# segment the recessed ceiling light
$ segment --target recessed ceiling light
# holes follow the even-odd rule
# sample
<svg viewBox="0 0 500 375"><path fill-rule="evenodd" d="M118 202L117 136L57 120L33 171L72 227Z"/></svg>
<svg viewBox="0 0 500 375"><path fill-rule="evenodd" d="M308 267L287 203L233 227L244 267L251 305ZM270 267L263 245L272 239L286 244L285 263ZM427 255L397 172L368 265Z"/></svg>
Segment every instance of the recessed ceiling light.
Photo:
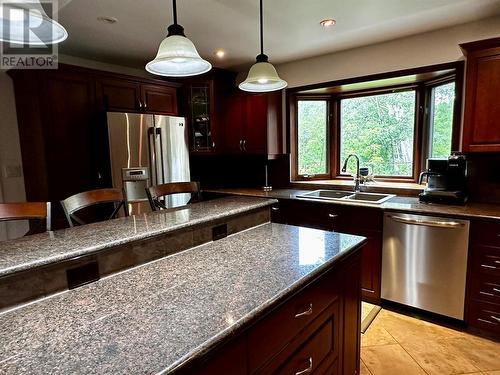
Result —
<svg viewBox="0 0 500 375"><path fill-rule="evenodd" d="M224 58L226 53L224 50L220 49L215 51L215 55L219 58Z"/></svg>
<svg viewBox="0 0 500 375"><path fill-rule="evenodd" d="M320 22L320 25L326 28L333 26L336 24L336 20L332 19L325 19Z"/></svg>
<svg viewBox="0 0 500 375"><path fill-rule="evenodd" d="M110 24L114 24L118 22L118 19L114 17L102 16L98 17L97 16L97 20L104 23Z"/></svg>

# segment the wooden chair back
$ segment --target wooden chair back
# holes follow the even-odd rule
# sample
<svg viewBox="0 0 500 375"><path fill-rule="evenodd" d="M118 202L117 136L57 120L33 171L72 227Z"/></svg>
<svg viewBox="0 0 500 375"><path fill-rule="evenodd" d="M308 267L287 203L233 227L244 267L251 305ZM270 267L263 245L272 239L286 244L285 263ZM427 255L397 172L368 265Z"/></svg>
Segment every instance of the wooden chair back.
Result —
<svg viewBox="0 0 500 375"><path fill-rule="evenodd" d="M109 189L100 189L88 191L76 194L61 201L61 204L65 213L68 223L72 228L75 224L82 225L86 224L82 219L76 216L76 212L88 207L108 203L114 203L114 210L108 219L115 218L122 206L126 217L129 216L127 204L124 193L121 189L107 188Z"/></svg>
<svg viewBox="0 0 500 375"><path fill-rule="evenodd" d="M51 206L50 202L20 202L18 203L0 203L0 221L29 220L35 219L36 220L45 220L45 231L51 231Z"/></svg>
<svg viewBox="0 0 500 375"><path fill-rule="evenodd" d="M167 196L182 193L191 193L191 198L188 203L192 203L197 202L201 200L200 183L198 182L175 182L173 183L169 183L158 185L153 186L146 188L146 192L152 209L154 211L167 208L160 198Z"/></svg>

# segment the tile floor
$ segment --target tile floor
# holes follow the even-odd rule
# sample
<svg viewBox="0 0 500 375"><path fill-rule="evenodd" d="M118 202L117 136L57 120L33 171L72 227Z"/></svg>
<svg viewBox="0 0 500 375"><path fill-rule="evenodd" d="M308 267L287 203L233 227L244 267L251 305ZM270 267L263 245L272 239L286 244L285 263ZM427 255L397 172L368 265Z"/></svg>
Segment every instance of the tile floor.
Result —
<svg viewBox="0 0 500 375"><path fill-rule="evenodd" d="M362 336L361 361L361 375L454 375L458 374L493 375L500 375L500 343L489 340L413 318L382 309L370 326ZM369 306L364 304L363 309L363 317L370 310Z"/></svg>

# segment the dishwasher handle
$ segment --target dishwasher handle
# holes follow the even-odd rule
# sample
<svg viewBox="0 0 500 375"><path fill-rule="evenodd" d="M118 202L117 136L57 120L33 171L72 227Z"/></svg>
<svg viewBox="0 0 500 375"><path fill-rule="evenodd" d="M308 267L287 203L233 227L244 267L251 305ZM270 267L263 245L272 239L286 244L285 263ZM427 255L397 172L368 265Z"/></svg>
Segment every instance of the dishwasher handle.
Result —
<svg viewBox="0 0 500 375"><path fill-rule="evenodd" d="M461 222L453 221L429 220L415 219L394 215L387 215L393 220L402 223L406 224L415 225L435 227L444 228L460 228L465 226L465 224Z"/></svg>

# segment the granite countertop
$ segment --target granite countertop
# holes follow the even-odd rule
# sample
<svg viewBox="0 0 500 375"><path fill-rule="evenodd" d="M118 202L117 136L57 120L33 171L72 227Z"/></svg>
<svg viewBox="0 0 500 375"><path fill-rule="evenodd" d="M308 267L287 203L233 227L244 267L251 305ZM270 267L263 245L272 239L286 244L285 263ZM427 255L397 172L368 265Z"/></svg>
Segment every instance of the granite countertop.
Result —
<svg viewBox="0 0 500 375"><path fill-rule="evenodd" d="M139 216L130 216L82 226L29 236L14 240L4 242L0 242L0 277L9 274L97 252L97 251L130 242L140 240L174 231L191 226L238 214L272 204L268 199L252 197L225 197L218 199L197 203L180 208L147 213Z"/></svg>
<svg viewBox="0 0 500 375"><path fill-rule="evenodd" d="M271 223L267 223L214 242L190 249L100 280L0 314L0 373L9 374L27 373L52 374L85 373L91 374L142 373L169 373L201 355L214 346L223 342L281 300L310 282L341 258L355 250L365 241L363 237Z"/></svg>
<svg viewBox="0 0 500 375"><path fill-rule="evenodd" d="M225 189L206 189L203 191L243 196L249 196L278 199L298 199L326 203L379 208L386 211L395 211L419 214L424 214L437 216L442 215L447 217L466 218L472 218L494 220L500 220L500 204L476 203L467 203L465 206L422 203L415 197L403 197L397 196L381 204L364 203L349 201L329 201L323 200L298 198L297 195L311 191L309 190L287 189L278 189L267 192L261 190L257 188L229 188Z"/></svg>

